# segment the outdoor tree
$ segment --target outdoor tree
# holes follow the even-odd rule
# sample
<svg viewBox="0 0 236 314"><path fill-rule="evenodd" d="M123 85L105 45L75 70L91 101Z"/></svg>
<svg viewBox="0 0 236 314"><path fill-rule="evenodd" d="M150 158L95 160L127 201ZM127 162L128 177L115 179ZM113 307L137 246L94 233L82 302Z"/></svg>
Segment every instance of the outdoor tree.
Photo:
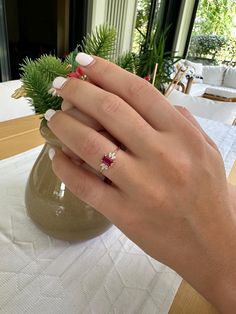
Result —
<svg viewBox="0 0 236 314"><path fill-rule="evenodd" d="M206 35L220 35L230 38L232 35L232 22L233 18L236 13L236 2L233 0L201 0L198 8L196 21L195 22L195 26L193 32L194 35L201 35L205 34Z"/></svg>
<svg viewBox="0 0 236 314"><path fill-rule="evenodd" d="M235 38L233 21L236 15L236 0L200 0L198 9L192 34L192 38L189 51L190 56L200 58L204 57L213 60L214 62L218 60L221 61L226 60L230 61L235 60L235 47L231 46L235 44ZM200 44L203 39L205 43Z"/></svg>

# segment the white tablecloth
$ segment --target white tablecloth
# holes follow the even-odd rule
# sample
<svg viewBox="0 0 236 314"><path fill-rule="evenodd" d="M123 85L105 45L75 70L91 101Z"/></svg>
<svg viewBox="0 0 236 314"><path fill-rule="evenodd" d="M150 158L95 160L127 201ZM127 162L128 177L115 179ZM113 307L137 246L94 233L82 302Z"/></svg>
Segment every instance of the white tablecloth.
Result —
<svg viewBox="0 0 236 314"><path fill-rule="evenodd" d="M41 314L84 314L88 313L101 314L109 313L124 314L163 314L168 313L170 307L182 279L176 273L148 256L115 227L113 227L97 238L78 244L72 244L51 238L39 230L32 222L27 215L24 203L24 188L31 168L41 148L39 147L22 154L0 161L0 302L0 314L19 314L24 313ZM204 127L217 143L225 161L227 172L231 169L233 162L236 158L236 128L211 121L199 120Z"/></svg>
<svg viewBox="0 0 236 314"><path fill-rule="evenodd" d="M20 80L12 80L14 81L9 81L1 83L0 84L0 122L17 118L34 114L34 112L30 104L27 99L23 97L19 99L15 99L11 97L11 96L17 88L21 87L22 84Z"/></svg>

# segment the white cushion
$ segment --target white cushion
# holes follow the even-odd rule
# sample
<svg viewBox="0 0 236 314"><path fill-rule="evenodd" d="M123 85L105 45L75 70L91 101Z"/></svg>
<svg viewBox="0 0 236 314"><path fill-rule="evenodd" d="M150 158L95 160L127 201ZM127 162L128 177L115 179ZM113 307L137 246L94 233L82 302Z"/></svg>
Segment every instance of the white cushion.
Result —
<svg viewBox="0 0 236 314"><path fill-rule="evenodd" d="M14 99L11 96L17 88L19 88L22 84L20 80L13 80L15 81L11 81L0 83L0 122L7 120L13 119L34 114L34 112L29 102L26 98Z"/></svg>
<svg viewBox="0 0 236 314"><path fill-rule="evenodd" d="M192 71L194 75L194 79L193 82L198 83L202 83L203 69L203 65L200 63L190 62L192 61L186 60L185 63L186 67L188 67L188 71L186 72L190 71L190 72Z"/></svg>
<svg viewBox="0 0 236 314"><path fill-rule="evenodd" d="M203 65L201 63L197 63L189 61L190 60L186 60L185 63L186 66L190 68L193 68L195 72L195 75L198 76L202 76L203 69Z"/></svg>
<svg viewBox="0 0 236 314"><path fill-rule="evenodd" d="M223 86L227 87L234 88L236 89L236 68L228 68L225 73L225 74L223 82Z"/></svg>
<svg viewBox="0 0 236 314"><path fill-rule="evenodd" d="M168 100L174 105L180 105L186 107L192 114L200 117L218 121L229 124L233 124L232 123L236 117L236 102L223 102L215 101L207 99L200 97L196 97L184 94L175 90L168 96Z"/></svg>
<svg viewBox="0 0 236 314"><path fill-rule="evenodd" d="M205 93L212 95L228 98L236 98L236 89L227 87L220 86L218 87L210 87L206 88Z"/></svg>
<svg viewBox="0 0 236 314"><path fill-rule="evenodd" d="M217 86L221 86L223 82L224 76L226 70L226 66L222 65L218 66L203 66L203 73L202 71L203 77L203 83L206 84Z"/></svg>
<svg viewBox="0 0 236 314"><path fill-rule="evenodd" d="M200 83L193 83L191 87L189 95L190 94L192 96L201 96L205 93L206 89L211 85Z"/></svg>

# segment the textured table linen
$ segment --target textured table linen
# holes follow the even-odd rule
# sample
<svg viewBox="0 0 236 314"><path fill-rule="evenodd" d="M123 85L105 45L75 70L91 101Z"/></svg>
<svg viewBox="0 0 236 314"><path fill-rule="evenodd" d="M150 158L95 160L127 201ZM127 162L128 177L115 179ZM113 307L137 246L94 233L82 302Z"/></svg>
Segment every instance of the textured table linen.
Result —
<svg viewBox="0 0 236 314"><path fill-rule="evenodd" d="M0 122L1 122L26 116L34 114L34 111L32 107L27 99L23 97L18 99L15 99L11 97L15 90L21 87L23 83L19 80L12 80L14 81L9 81L1 83L0 84Z"/></svg>
<svg viewBox="0 0 236 314"><path fill-rule="evenodd" d="M101 236L82 243L72 244L51 238L42 232L35 226L27 215L24 203L24 192L26 181L33 164L41 149L39 147L19 155L0 161L0 313L9 314L31 313L38 314L73 314L88 313L103 314L107 313L126 314L154 314L164 314L168 312L179 286L181 279L175 272L148 256L134 244L119 230L114 226ZM236 128L211 121L199 119L204 128L215 141L220 149L225 162L227 173L229 172L236 157Z"/></svg>

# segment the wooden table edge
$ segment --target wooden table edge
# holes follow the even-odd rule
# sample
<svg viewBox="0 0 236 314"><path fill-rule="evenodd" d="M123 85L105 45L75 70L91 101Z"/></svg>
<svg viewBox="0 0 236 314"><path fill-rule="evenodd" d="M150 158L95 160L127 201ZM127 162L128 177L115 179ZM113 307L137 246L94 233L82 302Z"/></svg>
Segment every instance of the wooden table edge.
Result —
<svg viewBox="0 0 236 314"><path fill-rule="evenodd" d="M13 156L38 146L45 142L41 135L39 131L40 123L41 121L39 115L33 115L1 122L0 123L0 160Z"/></svg>

